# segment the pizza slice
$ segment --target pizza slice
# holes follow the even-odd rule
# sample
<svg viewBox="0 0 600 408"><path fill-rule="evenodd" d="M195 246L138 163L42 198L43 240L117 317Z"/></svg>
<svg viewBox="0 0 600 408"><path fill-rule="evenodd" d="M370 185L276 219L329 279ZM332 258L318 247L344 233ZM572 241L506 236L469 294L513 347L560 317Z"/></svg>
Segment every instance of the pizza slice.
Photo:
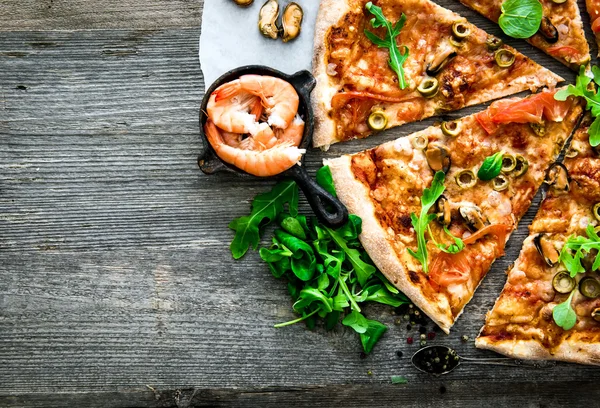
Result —
<svg viewBox="0 0 600 408"><path fill-rule="evenodd" d="M600 221L600 152L589 145L587 132L589 120L586 126L577 129L563 164L556 164L548 174L550 185L547 196L542 203L530 228L530 235L525 241L518 259L508 274L507 282L492 311L488 313L485 325L476 341L477 347L496 351L509 356L525 359L547 359L568 361L589 364L600 364L600 283L598 270L600 239L597 234Z"/></svg>
<svg viewBox="0 0 600 408"><path fill-rule="evenodd" d="M586 4L588 13L590 17L592 31L594 32L597 44L598 44L598 52L600 56L600 0L586 0Z"/></svg>
<svg viewBox="0 0 600 408"><path fill-rule="evenodd" d="M526 41L564 64L576 70L579 66L587 64L590 60L590 51L585 35L577 0L538 0L542 4L543 14L539 30ZM494 22L498 22L502 12L502 5L511 0L459 0L466 6L476 11ZM513 4L517 7L518 1L512 0Z"/></svg>
<svg viewBox="0 0 600 408"><path fill-rule="evenodd" d="M496 258L503 254L506 241L529 206L544 177L546 169L556 158L583 111L580 103L570 99L564 102L554 101L554 91L546 91L523 99L519 98L494 102L487 110L455 121L446 122L369 150L328 161L338 195L350 212L362 217L363 227L360 240L371 258L388 279L405 294L446 332L451 328Z"/></svg>
<svg viewBox="0 0 600 408"><path fill-rule="evenodd" d="M510 95L527 89L532 90L545 86L553 87L563 79L542 67L496 38L487 34L458 15L427 0L380 0L374 5L362 0L322 0L316 25L313 71L318 83L311 97L315 114L314 146L326 148L336 142L365 137L373 132ZM385 116L378 115L378 111L385 111Z"/></svg>

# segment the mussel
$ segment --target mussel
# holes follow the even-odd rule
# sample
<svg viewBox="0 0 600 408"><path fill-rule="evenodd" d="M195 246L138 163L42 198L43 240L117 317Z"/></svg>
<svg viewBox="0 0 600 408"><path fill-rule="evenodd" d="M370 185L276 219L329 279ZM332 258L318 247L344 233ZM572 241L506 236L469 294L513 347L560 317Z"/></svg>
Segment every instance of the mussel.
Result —
<svg viewBox="0 0 600 408"><path fill-rule="evenodd" d="M277 20L279 16L279 4L277 0L268 0L261 8L259 14L259 22L258 24L260 32L266 37L274 39L277 39L279 34L279 29L277 26Z"/></svg>
<svg viewBox="0 0 600 408"><path fill-rule="evenodd" d="M544 182L555 189L559 191L569 191L570 177L568 171L562 163L554 162L548 169L545 177Z"/></svg>
<svg viewBox="0 0 600 408"><path fill-rule="evenodd" d="M301 29L301 25L303 20L303 11L301 7L295 2L290 2L285 8L282 16L283 38L282 37L283 42L287 42L292 40L298 37L300 33Z"/></svg>
<svg viewBox="0 0 600 408"><path fill-rule="evenodd" d="M241 7L246 7L250 6L253 2L255 0L233 0L235 4L236 4Z"/></svg>
<svg viewBox="0 0 600 408"><path fill-rule="evenodd" d="M591 313L591 317L595 320L600 322L600 306L599 308L595 308Z"/></svg>
<svg viewBox="0 0 600 408"><path fill-rule="evenodd" d="M449 226L451 222L451 207L450 203L447 198L442 194L436 202L437 216L437 221L441 223L441 224L445 226Z"/></svg>
<svg viewBox="0 0 600 408"><path fill-rule="evenodd" d="M453 48L448 47L439 53L434 56L431 62L427 64L426 69L426 74L432 77L436 75L455 57L456 57L457 53Z"/></svg>
<svg viewBox="0 0 600 408"><path fill-rule="evenodd" d="M548 266L552 267L556 265L559 260L560 253L556 248L554 244L546 234L540 233L534 237L534 244L537 250L544 260Z"/></svg>
<svg viewBox="0 0 600 408"><path fill-rule="evenodd" d="M546 41L551 44L556 43L559 39L559 34L557 29L552 23L548 17L543 17L541 21L540 27L538 33L542 35Z"/></svg>
<svg viewBox="0 0 600 408"><path fill-rule="evenodd" d="M483 213L479 207L473 204L474 205L464 205L460 207L459 212L466 224L469 229L474 232L479 230L483 228L487 225L489 225L489 222L487 218Z"/></svg>
<svg viewBox="0 0 600 408"><path fill-rule="evenodd" d="M600 202L599 202L595 204L594 204L592 208L593 215L596 220L600 221Z"/></svg>
<svg viewBox="0 0 600 408"><path fill-rule="evenodd" d="M442 171L446 174L449 170L451 165L451 161L450 154L446 147L436 144L429 144L425 151L425 155L429 166L434 172Z"/></svg>

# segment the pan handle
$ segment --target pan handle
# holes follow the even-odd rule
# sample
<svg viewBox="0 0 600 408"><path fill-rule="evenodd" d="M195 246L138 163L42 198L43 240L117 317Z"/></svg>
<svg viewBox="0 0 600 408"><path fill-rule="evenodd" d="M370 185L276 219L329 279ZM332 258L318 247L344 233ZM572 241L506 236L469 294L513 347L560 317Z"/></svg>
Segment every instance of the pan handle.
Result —
<svg viewBox="0 0 600 408"><path fill-rule="evenodd" d="M338 228L344 225L348 220L348 210L340 200L333 196L323 188L314 180L310 177L305 169L298 164L291 168L287 174L296 181L302 190L310 205L319 220L327 226L331 228Z"/></svg>
<svg viewBox="0 0 600 408"><path fill-rule="evenodd" d="M302 70L297 72L291 76L290 76L288 81L297 89L297 91L306 97L309 100L310 94L316 85L316 81L314 77L310 72L306 70Z"/></svg>

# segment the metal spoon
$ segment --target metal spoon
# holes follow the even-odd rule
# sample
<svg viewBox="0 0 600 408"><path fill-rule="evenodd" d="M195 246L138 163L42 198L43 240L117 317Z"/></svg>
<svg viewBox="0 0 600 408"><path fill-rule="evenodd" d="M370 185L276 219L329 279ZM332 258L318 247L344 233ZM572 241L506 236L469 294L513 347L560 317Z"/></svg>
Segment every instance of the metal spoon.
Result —
<svg viewBox="0 0 600 408"><path fill-rule="evenodd" d="M423 347L412 355L411 362L414 367L423 372L437 376L448 374L461 364L472 364L491 365L534 368L551 368L556 365L556 361L542 360L520 360L503 357L493 358L470 358L459 356L454 349L447 346L439 345Z"/></svg>

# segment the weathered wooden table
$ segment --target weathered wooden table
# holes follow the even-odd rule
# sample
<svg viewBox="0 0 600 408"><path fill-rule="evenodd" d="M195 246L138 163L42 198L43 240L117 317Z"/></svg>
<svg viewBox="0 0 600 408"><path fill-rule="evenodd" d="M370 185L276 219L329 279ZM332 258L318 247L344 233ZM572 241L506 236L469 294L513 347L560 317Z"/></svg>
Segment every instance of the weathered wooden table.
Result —
<svg viewBox="0 0 600 408"><path fill-rule="evenodd" d="M0 406L126 407L251 406L448 406L453 407L506 406L598 406L600 369L563 363L543 372L524 368L463 366L444 378L432 378L411 368L408 357L419 345L408 345L405 338L419 334L395 323L390 308L369 308L366 313L391 327L369 357L360 359L361 346L355 334L347 329L308 331L303 325L274 329L273 324L293 317L285 284L273 278L255 252L234 263L227 247L233 235L226 225L233 218L248 212L250 199L272 187L270 182L239 179L232 175L204 176L195 163L202 146L198 134L198 108L205 87L197 58L202 1L116 0L0 0ZM536 208L532 209L511 240L508 254L496 263L449 337L441 334L429 344L449 344L467 356L488 356L493 354L475 349L472 342L503 285L506 269L515 258ZM314 173L323 158L363 149L431 125L431 120L401 128L367 140L334 146L327 154L311 150L306 166ZM575 74L520 40L507 41L571 81ZM440 1L481 27L499 35L499 29L453 0ZM409 384L391 385L390 375L404 375Z"/></svg>

